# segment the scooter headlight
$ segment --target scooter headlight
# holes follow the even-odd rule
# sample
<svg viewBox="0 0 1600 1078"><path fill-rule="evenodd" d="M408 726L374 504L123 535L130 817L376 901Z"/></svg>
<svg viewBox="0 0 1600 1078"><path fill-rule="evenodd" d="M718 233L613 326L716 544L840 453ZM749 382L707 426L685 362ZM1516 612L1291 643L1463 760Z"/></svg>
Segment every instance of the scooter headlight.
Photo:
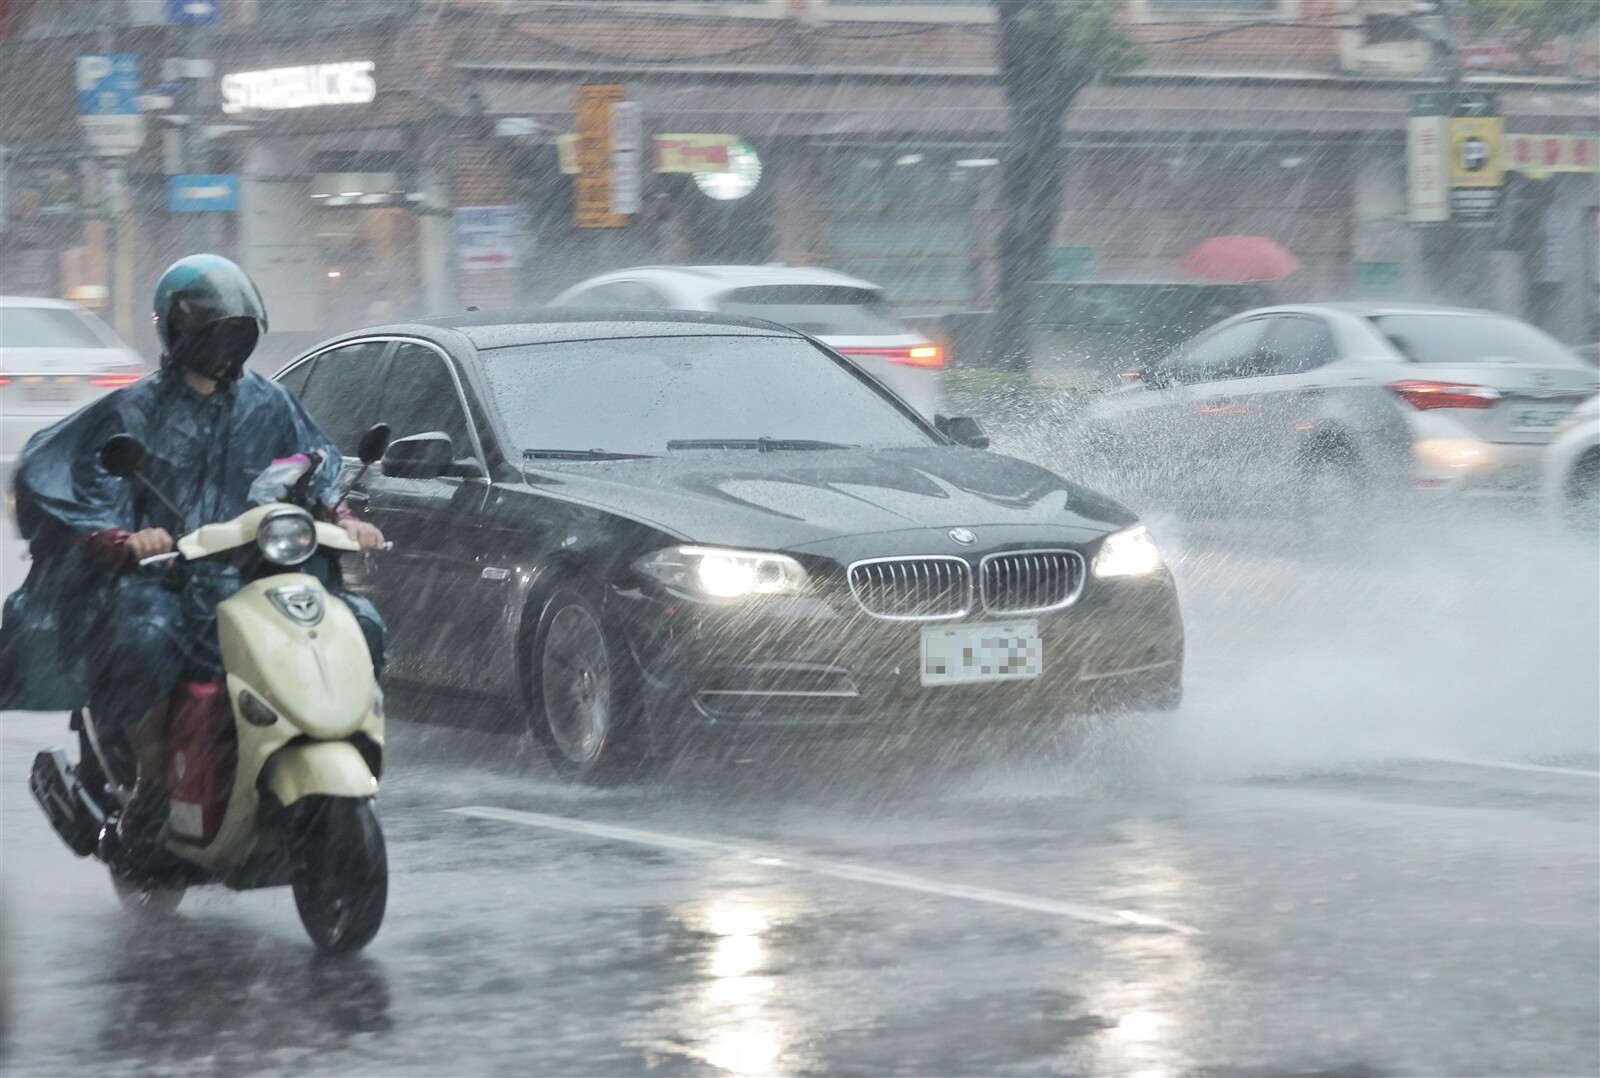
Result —
<svg viewBox="0 0 1600 1078"><path fill-rule="evenodd" d="M275 565L294 566L306 561L316 549L317 543L315 526L310 516L302 510L285 510L264 520L258 528L257 543L264 558Z"/></svg>

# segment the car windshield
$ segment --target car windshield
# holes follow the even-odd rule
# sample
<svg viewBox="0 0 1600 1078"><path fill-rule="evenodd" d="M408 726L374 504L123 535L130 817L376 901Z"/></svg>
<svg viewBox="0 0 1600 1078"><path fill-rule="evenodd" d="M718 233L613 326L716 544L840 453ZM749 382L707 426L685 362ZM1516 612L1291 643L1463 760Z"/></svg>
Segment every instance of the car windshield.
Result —
<svg viewBox="0 0 1600 1078"><path fill-rule="evenodd" d="M716 300L718 310L729 314L766 319L816 336L840 336L904 334L912 331L895 318L888 303L876 289L848 286L792 284L744 287L722 293Z"/></svg>
<svg viewBox="0 0 1600 1078"><path fill-rule="evenodd" d="M828 443L879 448L929 445L934 437L857 375L808 342L793 338L738 336L672 336L572 342L491 349L481 353L486 381L514 440L525 450L658 454L691 450L717 452L762 441Z"/></svg>
<svg viewBox="0 0 1600 1078"><path fill-rule="evenodd" d="M1554 339L1530 325L1513 319L1488 315L1464 314L1408 314L1375 315L1369 319L1396 350L1413 362L1453 364L1510 360L1533 364L1572 367L1584 366L1578 357Z"/></svg>
<svg viewBox="0 0 1600 1078"><path fill-rule="evenodd" d="M91 320L91 316L67 308L0 306L0 348L99 348L115 347L115 342L108 330L101 331Z"/></svg>

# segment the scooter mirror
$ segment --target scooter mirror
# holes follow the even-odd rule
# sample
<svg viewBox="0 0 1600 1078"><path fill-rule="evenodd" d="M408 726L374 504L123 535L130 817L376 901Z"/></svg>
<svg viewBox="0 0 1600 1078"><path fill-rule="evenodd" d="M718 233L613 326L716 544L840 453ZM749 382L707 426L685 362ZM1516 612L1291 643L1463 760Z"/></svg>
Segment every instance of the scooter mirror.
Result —
<svg viewBox="0 0 1600 1078"><path fill-rule="evenodd" d="M371 464L381 460L391 441L391 429L388 424L378 423L365 432L358 445L358 458L364 464Z"/></svg>
<svg viewBox="0 0 1600 1078"><path fill-rule="evenodd" d="M117 434L108 439L102 446L99 453L101 465L109 474L121 478L126 478L136 474L146 459L147 451L145 447L136 437L126 434Z"/></svg>

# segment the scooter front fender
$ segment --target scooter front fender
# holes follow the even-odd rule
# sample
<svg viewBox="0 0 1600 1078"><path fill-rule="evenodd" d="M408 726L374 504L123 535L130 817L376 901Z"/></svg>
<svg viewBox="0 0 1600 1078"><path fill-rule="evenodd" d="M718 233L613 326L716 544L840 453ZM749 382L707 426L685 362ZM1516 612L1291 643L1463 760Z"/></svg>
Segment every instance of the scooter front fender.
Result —
<svg viewBox="0 0 1600 1078"><path fill-rule="evenodd" d="M280 749L267 761L265 783L281 804L286 807L308 796L325 796L363 798L375 796L378 789L378 781L360 752L349 741L297 742Z"/></svg>

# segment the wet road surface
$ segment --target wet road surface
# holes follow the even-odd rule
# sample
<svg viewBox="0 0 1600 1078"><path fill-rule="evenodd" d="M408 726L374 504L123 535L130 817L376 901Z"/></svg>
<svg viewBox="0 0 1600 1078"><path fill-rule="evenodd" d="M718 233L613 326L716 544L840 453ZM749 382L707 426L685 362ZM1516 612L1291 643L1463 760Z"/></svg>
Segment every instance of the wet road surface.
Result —
<svg viewBox="0 0 1600 1078"><path fill-rule="evenodd" d="M1072 757L1043 735L944 736L897 749L838 739L765 741L705 750L651 783L596 792L556 780L524 738L461 727L491 717L448 701L394 701L393 762L380 802L393 872L387 925L365 956L334 962L313 958L287 892L193 892L170 922L137 922L119 910L102 868L70 857L29 801L22 775L36 748L65 740L58 716L0 718L0 857L11 1005L2 1073L742 1074L802 1073L1219 1075L1594 1074L1600 1066L1600 825L1593 547L1549 546L1523 564L1504 555L1515 530L1453 550L1385 551L1381 562L1315 562L1277 548L1176 553L1192 635L1189 701L1176 716L1104 726Z"/></svg>

